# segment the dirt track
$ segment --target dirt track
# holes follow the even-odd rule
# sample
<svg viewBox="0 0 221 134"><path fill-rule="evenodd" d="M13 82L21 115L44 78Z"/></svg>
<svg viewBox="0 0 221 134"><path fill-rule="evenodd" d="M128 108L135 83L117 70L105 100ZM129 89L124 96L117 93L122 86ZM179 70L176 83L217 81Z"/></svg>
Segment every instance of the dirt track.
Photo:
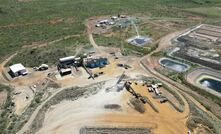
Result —
<svg viewBox="0 0 221 134"><path fill-rule="evenodd" d="M21 47L23 48L35 48L42 47L53 44L59 42L63 40L69 39L75 37L80 37L80 35L79 35L73 34L75 35L68 35L57 39L49 42L41 43L32 43L32 45L25 45Z"/></svg>
<svg viewBox="0 0 221 134"><path fill-rule="evenodd" d="M187 132L187 128L185 127L185 123L188 117L189 112L189 108L187 103L183 97L182 98L185 103L185 109L184 113L178 114L171 114L171 110L169 113L165 108L160 108L161 110L165 109L164 113L168 113L169 115L164 114L157 116L153 111L148 113L144 116L139 114L133 110L132 110L127 106L128 96L127 95L121 99L122 106L123 105L126 112L120 113L118 112L104 113L101 111L91 112L95 110L90 109L88 114L79 109L81 111L75 111L70 112L70 108L76 105L83 104L84 109L89 105L98 105L97 98L101 98L98 100L101 102L106 102L101 99L103 97L97 97L89 98L89 100L85 102L66 102L58 105L54 107L52 111L47 114L43 130L40 130L39 133L47 133L60 132L58 133L67 132L65 133L73 132L70 127L76 126L80 127L80 126L84 124L96 126L103 125L113 126L117 126L115 125L127 127L134 126L141 127L154 128L154 132L159 133L165 132L168 133L175 133L178 131ZM92 44L97 51L101 52L98 46L94 41L91 33L89 33L89 38ZM170 127L171 124L174 123L174 120L179 121L177 120L182 119L181 124L178 123L173 126L175 127ZM170 38L165 38L161 40L161 44L170 41ZM159 46L158 50L165 48L168 44ZM58 119L60 116L67 121L59 121L61 119ZM65 108L69 114L62 112ZM176 33L169 36L172 37L178 33ZM171 115L171 120L170 117L168 122L168 116ZM107 102L111 102L114 100L110 100ZM58 117L55 121L54 117ZM51 122L55 122L54 124L49 123ZM174 85L168 84L172 87ZM151 109L149 106L147 109ZM79 128L75 131L79 131ZM83 101L82 99L78 101ZM104 94L101 96L105 96ZM178 118L179 119L173 119Z"/></svg>
<svg viewBox="0 0 221 134"><path fill-rule="evenodd" d="M67 112L71 110L70 108L76 106L74 105L84 104L83 108L84 107L88 106L85 104L91 105L98 104L96 98L100 98L99 101L103 102L101 98L103 97L95 97L91 98L92 100L80 103L76 102L66 102L67 104L64 103L60 105L58 105L51 111L52 113L47 114L43 130L40 130L39 133L47 133L60 132L58 133L67 132L71 132L70 127L77 126L81 124L85 124L90 125L92 121L93 122L92 124L96 126L102 125L106 125L110 126L115 125L128 127L133 126L141 127L154 128L155 133L160 133L164 132L169 133L175 133L178 131L187 132L187 128L185 127L185 123L187 119L189 112L189 110L187 102L182 98L184 100L185 104L185 112L179 115L175 114L171 114L171 112L168 112L169 116L170 115L174 115L174 118L173 117L169 118L170 121L168 122L168 114L164 117L160 115L158 118L153 111L144 116L139 114L133 110L130 109L127 105L128 98L129 96L127 95L121 99L124 106L124 108L127 112L120 113L118 112L104 113L100 111L101 113L97 115L97 114L94 113L100 113L98 111L96 112L88 113L76 111L69 112L69 114L65 113L63 113L64 108ZM91 43L97 51L97 52L105 54L103 52L96 43L93 39L93 37L90 30L91 28L92 27L88 26L88 36ZM178 120L182 119L181 124L177 123L175 126L177 127L170 127L170 125L175 121L173 120ZM61 116L63 118L65 117L66 121L59 121L60 119L58 119L54 120L54 116L59 118ZM165 38L160 42L162 43L170 41L170 38ZM166 48L168 44L164 45L162 45L157 49L161 49ZM54 121L58 121L60 122L52 124L49 122L56 122ZM149 107L147 107L147 109L152 109ZM166 110L168 108L161 108ZM169 36L173 36L175 34L173 34ZM161 129L155 129L159 127ZM92 109L88 111L93 111ZM79 116L79 114L81 115L83 116ZM177 118L178 116L178 119L173 119ZM79 131L79 129L75 131ZM71 116L72 118L69 117ZM79 122L76 121L81 121Z"/></svg>
<svg viewBox="0 0 221 134"><path fill-rule="evenodd" d="M39 21L41 20L32 22L24 23L16 24L2 25L1 24L0 29L3 28L11 28L23 26L37 25L46 24L54 24L62 22L64 19L62 18L55 18L50 20L44 21ZM26 1L28 0L24 0Z"/></svg>
<svg viewBox="0 0 221 134"><path fill-rule="evenodd" d="M4 72L2 71L5 71L5 66L13 57L17 55L17 53L16 53L12 55L3 61L0 65L0 83L3 84L7 84L8 86L9 82L4 78L3 74Z"/></svg>
<svg viewBox="0 0 221 134"><path fill-rule="evenodd" d="M162 132L167 133L176 133L177 131L186 133L187 129L185 123L187 119L189 113L187 104L184 113L180 113L171 108L169 104L162 105L151 97L149 93L146 93L147 88L141 85L133 86L137 91L142 92L153 101L154 105L155 105L160 109L160 113L156 113L149 105L146 105L147 113L141 114L129 106L128 105L129 98L131 97L131 94L125 90L118 92L114 91L108 92L105 91L105 88L112 85L117 82L115 81L108 81L102 89L95 95L84 98L80 98L74 101L63 101L59 104L55 105L50 108L46 114L43 126L38 133L40 134L47 133L66 133L64 134L78 133L80 129L85 126L101 127L104 126L115 127L113 126L124 127L149 128L153 129L154 133L161 134ZM121 106L121 111L110 110L105 110L103 106L107 104L117 104ZM172 128L169 126L176 121ZM167 117L170 116L170 118Z"/></svg>
<svg viewBox="0 0 221 134"><path fill-rule="evenodd" d="M80 37L80 35L70 35L63 37L49 42L41 43L36 43L35 45L35 43L32 45L25 45L21 48L35 48L42 47L56 43L61 41L64 40L75 37ZM5 79L3 75L4 71L6 70L5 67L8 62L12 59L13 59L13 57L17 55L18 52L15 52L14 54L10 56L6 59L0 64L0 83L3 84L7 84L7 85L9 84L8 80Z"/></svg>
<svg viewBox="0 0 221 134"><path fill-rule="evenodd" d="M148 55L144 56L141 60L140 62L142 67L149 73L154 77L155 77L166 83L169 86L176 88L176 89L184 94L192 101L201 109L213 117L216 118L213 114L209 111L196 100L191 96L184 92L182 91L190 91L192 90L170 79L165 76L164 76L156 71L155 71L154 67L156 66L152 65L151 64L151 57L150 55L155 52L157 52L166 48L172 45L170 40L179 35L182 33L183 33L183 31L179 31L166 35L168 36L163 37L159 44L159 47L154 51Z"/></svg>
<svg viewBox="0 0 221 134"><path fill-rule="evenodd" d="M185 123L188 117L189 111L187 101L186 103L184 99L185 105L185 111L182 113L177 112L176 110L172 109L169 103L161 104L157 101L158 100L153 99L151 94L147 92L147 88L143 86L141 84L135 85L133 82L132 88L137 92L149 98L153 105L159 109L159 113L156 113L149 105L145 105L145 109L148 111L143 114L140 114L132 110L128 107L127 112L119 113L113 113L106 115L105 113L102 118L104 118L106 122L114 124L118 124L125 126L132 124L136 124L137 127L152 128L153 128L153 133L159 134L164 133L166 134L173 133L175 134L177 131L185 133L187 132L187 129ZM131 95L130 93L126 93L124 96L122 101L126 104L127 102ZM176 124L174 124L175 119L176 120ZM172 128L171 124L173 124ZM127 107L126 105L124 106Z"/></svg>
<svg viewBox="0 0 221 134"><path fill-rule="evenodd" d="M93 25L92 27L93 23L92 25L91 20L95 19L93 17L89 19L88 19L86 23L87 30L87 34L90 42L93 47L96 51L98 53L104 56L105 56L109 55L101 49L100 48L96 43L94 40L93 36L92 32L93 34Z"/></svg>
<svg viewBox="0 0 221 134"><path fill-rule="evenodd" d="M172 111L168 107L163 106L159 106L163 113L158 115L152 111L150 107L147 106L148 112L143 115L138 113L129 107L127 103L128 103L129 94L124 92L120 94L107 94L98 94L97 96L90 98L81 98L75 102L65 101L52 107L46 114L44 126L38 133L42 134L47 133L68 133L79 132L79 129L86 124L96 126L105 125L109 126L138 127L152 128L155 133L175 133L180 132L187 133L186 121L189 115L189 108L188 104L185 99L178 91L185 90L191 90L184 86L177 83L162 75L155 71L153 67L150 63L151 58L150 55L155 52L159 51L166 48L171 45L170 40L174 37L180 34L183 31L179 31L168 35L161 39L160 43L158 48L150 54L144 57L140 60L141 64L140 65L138 60L136 67L138 73L142 73L146 75L155 77L163 82L172 88L180 95L183 100L185 104L185 110L183 113L179 113ZM31 117L22 129L17 134L21 134L28 130L31 124L44 104L63 89L65 89L61 88L39 106L33 113ZM113 111L108 111L104 110L102 106L105 104L111 102L118 103L122 104L123 112ZM88 37L91 43L97 52L103 55L107 55L96 43L91 32L91 28L90 24L87 24L88 31ZM205 111L211 114L213 113L208 112L205 108L194 99L190 95L186 94L196 105ZM89 83L81 81L83 79L78 79L80 83L76 82L75 84L83 84L81 83L89 84ZM143 91L142 86L137 89ZM74 126L78 129L73 130ZM112 76L114 75L109 74L108 77ZM73 79L69 81L72 83ZM148 94L144 93L145 94L148 96ZM142 68L143 70L139 69ZM112 97L114 98L107 98ZM156 103L157 106L159 105ZM0 77L1 80L1 74Z"/></svg>

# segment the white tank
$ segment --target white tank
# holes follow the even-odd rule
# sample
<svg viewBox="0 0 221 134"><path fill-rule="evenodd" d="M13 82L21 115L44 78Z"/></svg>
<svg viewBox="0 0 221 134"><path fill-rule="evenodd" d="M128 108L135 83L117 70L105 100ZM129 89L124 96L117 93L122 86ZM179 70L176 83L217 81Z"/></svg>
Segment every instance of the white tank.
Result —
<svg viewBox="0 0 221 134"><path fill-rule="evenodd" d="M64 62L72 60L76 59L75 58L75 56L70 56L68 57L60 58L59 60L60 62Z"/></svg>

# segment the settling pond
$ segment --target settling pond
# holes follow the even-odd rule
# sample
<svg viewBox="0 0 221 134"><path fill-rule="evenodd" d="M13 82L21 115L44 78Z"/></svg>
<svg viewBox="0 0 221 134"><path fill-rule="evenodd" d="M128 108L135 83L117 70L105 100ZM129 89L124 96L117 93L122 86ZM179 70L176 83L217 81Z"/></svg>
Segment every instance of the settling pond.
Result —
<svg viewBox="0 0 221 134"><path fill-rule="evenodd" d="M214 90L220 93L221 93L221 80L219 80L215 78L213 80L213 77L203 77L205 78L199 79L199 83L204 87L206 87Z"/></svg>
<svg viewBox="0 0 221 134"><path fill-rule="evenodd" d="M168 58L161 58L159 61L159 62L162 66L167 67L175 71L179 72L183 72L189 69L189 65L185 64L175 60Z"/></svg>
<svg viewBox="0 0 221 134"><path fill-rule="evenodd" d="M143 36L135 36L127 40L127 42L133 45L142 46L151 42L151 38Z"/></svg>

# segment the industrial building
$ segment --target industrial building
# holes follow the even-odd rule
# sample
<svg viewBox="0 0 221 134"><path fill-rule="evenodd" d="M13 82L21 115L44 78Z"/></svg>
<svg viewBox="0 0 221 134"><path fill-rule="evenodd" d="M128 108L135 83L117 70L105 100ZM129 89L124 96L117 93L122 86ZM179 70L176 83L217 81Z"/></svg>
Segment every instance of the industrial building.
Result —
<svg viewBox="0 0 221 134"><path fill-rule="evenodd" d="M103 67L108 64L108 62L107 58L98 57L96 58L85 58L84 61L83 60L85 66L89 68L92 68Z"/></svg>
<svg viewBox="0 0 221 134"><path fill-rule="evenodd" d="M72 68L75 67L77 71L78 70L77 67L84 67L89 74L92 75L88 69L86 68L90 68L93 69L91 68L103 67L108 64L108 62L107 58L103 58L98 56L99 57L93 57L85 58L88 56L82 57L77 57L77 58L74 56L70 56L68 57L61 58L60 57L59 62L57 67L60 74L62 76L68 75L72 73Z"/></svg>
<svg viewBox="0 0 221 134"><path fill-rule="evenodd" d="M67 75L72 73L71 66L73 66L75 62L75 56L70 56L68 57L61 58L60 57L59 62L57 66L59 72L61 76Z"/></svg>
<svg viewBox="0 0 221 134"><path fill-rule="evenodd" d="M76 68L82 66L82 58L80 57L70 56L68 57L61 58L60 57L59 62L57 67L59 72L60 72L61 76L67 75L72 73L72 71L71 67L75 67Z"/></svg>
<svg viewBox="0 0 221 134"><path fill-rule="evenodd" d="M28 73L27 69L20 63L19 64L15 64L9 67L10 71L8 72L10 73L12 77L16 77L22 75L27 75Z"/></svg>

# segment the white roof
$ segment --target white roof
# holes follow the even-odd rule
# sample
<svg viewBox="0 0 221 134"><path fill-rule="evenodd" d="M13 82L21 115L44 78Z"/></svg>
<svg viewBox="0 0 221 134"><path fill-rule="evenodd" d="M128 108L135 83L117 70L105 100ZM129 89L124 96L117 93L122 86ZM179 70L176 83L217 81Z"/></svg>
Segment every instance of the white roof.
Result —
<svg viewBox="0 0 221 134"><path fill-rule="evenodd" d="M73 71L69 68L65 69L62 69L60 70L62 73L71 71Z"/></svg>
<svg viewBox="0 0 221 134"><path fill-rule="evenodd" d="M156 87L155 92L157 94L159 94L159 91Z"/></svg>
<svg viewBox="0 0 221 134"><path fill-rule="evenodd" d="M157 86L159 85L155 84L150 86L152 86L152 88L156 88L155 89L159 87Z"/></svg>
<svg viewBox="0 0 221 134"><path fill-rule="evenodd" d="M15 73L16 73L22 70L26 70L26 69L20 62L19 64L15 64L9 67L12 72Z"/></svg>
<svg viewBox="0 0 221 134"><path fill-rule="evenodd" d="M75 58L75 56L70 56L68 57L60 58L59 60L60 62L64 62L70 60L74 60Z"/></svg>
<svg viewBox="0 0 221 134"><path fill-rule="evenodd" d="M108 22L110 21L106 19L104 20L100 20L99 23L103 23Z"/></svg>
<svg viewBox="0 0 221 134"><path fill-rule="evenodd" d="M39 67L41 68L42 67L50 67L46 64L41 64Z"/></svg>
<svg viewBox="0 0 221 134"><path fill-rule="evenodd" d="M98 27L102 26L100 24L96 24L97 28Z"/></svg>
<svg viewBox="0 0 221 134"><path fill-rule="evenodd" d="M113 16L110 18L119 18L117 16Z"/></svg>

